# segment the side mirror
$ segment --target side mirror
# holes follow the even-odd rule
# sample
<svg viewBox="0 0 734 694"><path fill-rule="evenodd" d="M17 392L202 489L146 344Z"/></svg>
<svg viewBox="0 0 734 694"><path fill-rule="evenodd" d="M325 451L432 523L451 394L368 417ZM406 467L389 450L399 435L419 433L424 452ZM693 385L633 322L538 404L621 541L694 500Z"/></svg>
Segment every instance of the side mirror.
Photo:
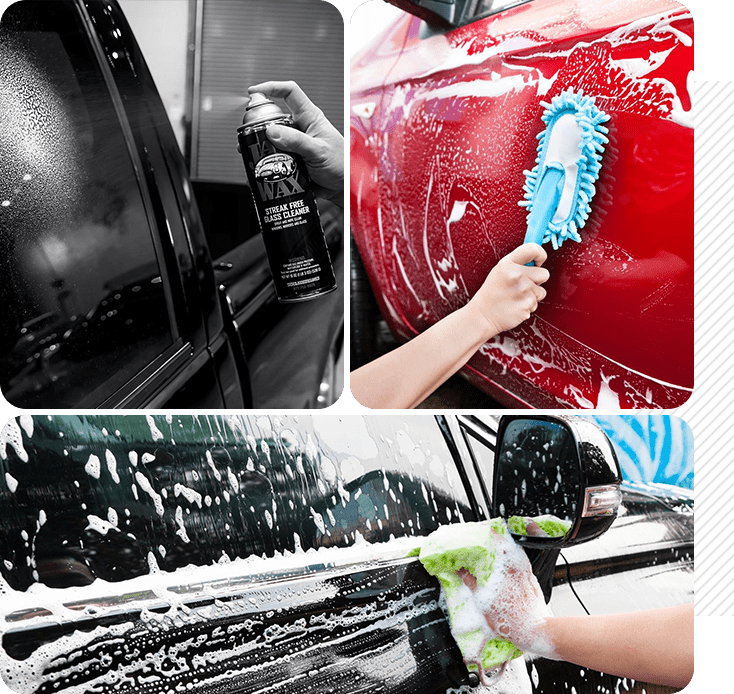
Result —
<svg viewBox="0 0 734 694"><path fill-rule="evenodd" d="M430 26L448 29L457 25L458 19L458 9L456 0L386 0L391 4L410 14L414 15L427 22Z"/></svg>
<svg viewBox="0 0 734 694"><path fill-rule="evenodd" d="M515 540L528 547L543 549L573 545L598 537L609 528L616 517L621 500L621 473L615 452L605 433L593 422L581 417L536 415L532 416L502 416L498 427L492 498L492 517L500 516L506 519ZM543 517L540 521L528 522L524 519Z"/></svg>

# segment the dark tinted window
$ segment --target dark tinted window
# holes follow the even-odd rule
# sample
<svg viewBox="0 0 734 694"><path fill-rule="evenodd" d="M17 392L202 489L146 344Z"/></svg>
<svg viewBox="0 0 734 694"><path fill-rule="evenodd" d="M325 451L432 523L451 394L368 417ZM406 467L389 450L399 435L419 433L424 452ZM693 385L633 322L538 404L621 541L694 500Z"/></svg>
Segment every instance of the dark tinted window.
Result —
<svg viewBox="0 0 734 694"><path fill-rule="evenodd" d="M0 321L0 384L7 399L19 406L72 407L84 401L100 403L173 342L159 265L138 181L112 98L72 2L19 2L7 9L0 23L0 113L4 114L0 134Z"/></svg>
<svg viewBox="0 0 734 694"><path fill-rule="evenodd" d="M373 543L400 536L423 535L448 522L474 520L466 494L434 418L324 417L213 417L169 416L63 417L27 416L7 423L0 440L0 571L11 586L23 590L36 581L57 587L88 584L98 577L113 581L147 573L153 564L169 571L190 564L204 565L225 559L354 543L362 537Z"/></svg>

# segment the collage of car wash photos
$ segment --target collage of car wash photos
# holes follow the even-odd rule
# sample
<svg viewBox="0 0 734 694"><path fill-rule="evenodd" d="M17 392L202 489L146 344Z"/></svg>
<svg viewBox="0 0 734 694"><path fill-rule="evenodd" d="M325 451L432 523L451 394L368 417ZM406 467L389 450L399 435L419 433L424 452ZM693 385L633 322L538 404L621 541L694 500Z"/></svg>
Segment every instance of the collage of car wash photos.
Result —
<svg viewBox="0 0 734 694"><path fill-rule="evenodd" d="M692 11L673 0L51 0L0 0L0 694L664 694L711 691L699 660L694 678L694 455L705 515L728 514L704 493L723 447L708 448L716 386L694 363L694 25ZM696 573L696 650L709 642L700 616L728 617L724 559ZM734 88L708 100L719 110L734 106ZM722 467L715 496L727 496Z"/></svg>

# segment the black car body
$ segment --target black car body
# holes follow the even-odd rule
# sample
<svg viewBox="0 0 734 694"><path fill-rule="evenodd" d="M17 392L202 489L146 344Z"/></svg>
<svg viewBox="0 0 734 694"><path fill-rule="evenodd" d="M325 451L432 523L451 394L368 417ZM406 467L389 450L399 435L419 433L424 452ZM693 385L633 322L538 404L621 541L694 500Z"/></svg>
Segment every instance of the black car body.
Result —
<svg viewBox="0 0 734 694"><path fill-rule="evenodd" d="M490 417L182 417L24 417L5 425L0 453L1 674L10 689L19 692L257 692L261 691L443 693L472 683L450 631L437 584L408 553L438 525L488 518L497 421ZM556 614L580 614L582 600L592 612L613 612L686 603L693 599L693 503L683 490L625 486L622 503L610 529L598 539L561 550L528 550L537 572L544 573ZM532 692L635 690L634 683L557 661L516 660L495 691L503 691L508 682Z"/></svg>
<svg viewBox="0 0 734 694"><path fill-rule="evenodd" d="M20 407L62 408L123 407L273 407L302 408L328 405L338 397L334 366L342 349L343 295L340 291L303 305L287 306L277 303L262 239L254 215L243 213L239 244L213 262L186 167L155 85L125 18L114 0L21 0L4 9L0 23L0 221L0 387L8 402ZM321 214L337 276L342 277L341 212L331 205ZM203 207L212 207L205 186L196 192Z"/></svg>

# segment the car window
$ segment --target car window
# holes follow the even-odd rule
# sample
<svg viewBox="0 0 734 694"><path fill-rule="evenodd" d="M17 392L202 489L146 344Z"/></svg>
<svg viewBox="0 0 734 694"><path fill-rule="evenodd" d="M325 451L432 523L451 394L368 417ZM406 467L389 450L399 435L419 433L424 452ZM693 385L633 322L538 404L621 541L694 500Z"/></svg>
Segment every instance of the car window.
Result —
<svg viewBox="0 0 734 694"><path fill-rule="evenodd" d="M470 20L499 12L505 9L531 1L532 0L478 0L471 9Z"/></svg>
<svg viewBox="0 0 734 694"><path fill-rule="evenodd" d="M73 2L15 3L4 12L0 26L0 112L4 113L0 139L0 285L3 336L0 340L0 385L6 398L18 406L74 407L88 398L102 402L174 342L159 265L140 185L112 98Z"/></svg>
<svg viewBox="0 0 734 694"><path fill-rule="evenodd" d="M328 495L315 507L314 524L321 524L324 530L319 539L320 546L340 545L357 538L357 533L369 541L383 541L391 536L426 535L443 524L465 520L476 520L457 470L435 420L411 421L406 419L396 428L394 419L371 416L360 421L358 428L348 422L353 419L313 418L315 432L332 444L335 456L340 449L347 453L360 443L360 455L350 455L340 463L338 476L335 482L337 494Z"/></svg>
<svg viewBox="0 0 734 694"><path fill-rule="evenodd" d="M201 566L240 558L355 544L360 541L381 542L393 537L426 535L442 524L475 519L466 492L435 419L363 417L269 417L135 416L27 416L7 423L0 437L0 570L10 586L21 591L38 582L54 587L89 584L98 578L116 582L161 568L170 571L192 564Z"/></svg>

